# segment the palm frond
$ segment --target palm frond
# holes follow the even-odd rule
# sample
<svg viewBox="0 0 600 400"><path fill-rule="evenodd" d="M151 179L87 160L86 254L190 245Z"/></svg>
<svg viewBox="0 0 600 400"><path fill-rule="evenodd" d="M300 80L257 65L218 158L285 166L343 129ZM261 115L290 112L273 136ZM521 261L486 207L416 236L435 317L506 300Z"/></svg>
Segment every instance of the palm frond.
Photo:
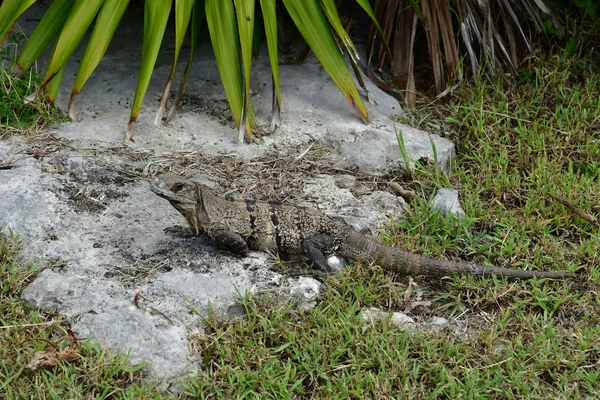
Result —
<svg viewBox="0 0 600 400"><path fill-rule="evenodd" d="M367 50L369 57L367 64L369 77L382 88L404 91L407 104L414 104L415 98L412 94L414 87L414 59L415 36L414 23L421 24L425 34L435 89L436 93L442 93L451 79L462 79L462 73L459 69L461 54L454 31L459 32L464 49L470 61L473 77L477 76L483 61L488 75L493 76L501 74L508 69L515 69L518 65L519 45L524 44L528 52L532 49L531 40L532 36L545 30L541 14L546 14L560 31L560 23L543 0L453 0L449 3L444 0L374 0L375 15L382 28L380 32L371 27ZM386 54L380 42L393 42L393 55ZM391 79L385 77L385 70L391 71ZM457 17L453 19L452 9Z"/></svg>

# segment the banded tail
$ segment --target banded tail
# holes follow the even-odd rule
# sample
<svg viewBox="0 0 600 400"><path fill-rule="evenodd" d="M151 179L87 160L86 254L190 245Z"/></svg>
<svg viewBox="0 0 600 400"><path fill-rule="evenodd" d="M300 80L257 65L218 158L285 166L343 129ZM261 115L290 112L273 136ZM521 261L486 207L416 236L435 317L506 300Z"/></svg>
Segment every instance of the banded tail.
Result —
<svg viewBox="0 0 600 400"><path fill-rule="evenodd" d="M506 277L512 279L523 279L536 278L559 279L572 278L577 275L570 273L522 270L494 267L490 267L464 262L458 262L439 260L424 257L419 255L383 245L374 239L353 231L347 235L346 240L341 246L339 253L344 256L367 263L372 263L380 266L386 270L404 274L434 276L442 277L456 274L488 277L493 275Z"/></svg>

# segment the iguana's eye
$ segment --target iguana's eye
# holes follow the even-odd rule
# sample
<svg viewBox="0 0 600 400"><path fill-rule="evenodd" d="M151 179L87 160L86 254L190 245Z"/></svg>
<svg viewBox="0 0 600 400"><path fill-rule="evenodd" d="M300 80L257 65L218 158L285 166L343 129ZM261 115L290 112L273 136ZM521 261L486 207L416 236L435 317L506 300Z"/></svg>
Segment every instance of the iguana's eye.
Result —
<svg viewBox="0 0 600 400"><path fill-rule="evenodd" d="M172 187L172 191L176 192L181 191L184 187L185 185L182 183L175 183Z"/></svg>

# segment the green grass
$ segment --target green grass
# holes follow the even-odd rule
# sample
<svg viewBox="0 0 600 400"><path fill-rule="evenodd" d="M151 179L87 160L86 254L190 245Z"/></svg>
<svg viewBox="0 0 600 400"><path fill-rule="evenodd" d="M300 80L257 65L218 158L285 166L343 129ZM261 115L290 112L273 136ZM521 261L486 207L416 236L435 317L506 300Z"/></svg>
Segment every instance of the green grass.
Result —
<svg viewBox="0 0 600 400"><path fill-rule="evenodd" d="M426 166L416 166L405 185L419 193L406 220L393 223L383 237L384 242L430 256L471 261L505 267L579 272L579 279L562 282L538 280L514 282L493 278L454 277L438 281L419 279L426 297L433 300L432 308L410 312L425 321L431 314L468 322L469 334L462 337L451 332L405 333L382 321L372 329L365 329L358 310L372 306L391 311L403 310L407 279L383 274L378 269L355 268L329 284L329 290L311 314L280 306L268 299L245 299L249 318L227 324L215 324L213 333L197 343L205 363L203 372L188 383L187 394L194 397L314 398L593 398L600 389L600 337L599 266L600 230L549 196L549 192L572 203L593 216L600 214L600 71L597 60L554 55L531 61L523 66L515 80L519 85L481 83L461 88L448 105L427 107L413 112L413 120L454 132L458 148L456 167L449 175ZM459 190L467 216L464 221L443 217L429 208L429 201L436 189L449 183Z"/></svg>
<svg viewBox="0 0 600 400"><path fill-rule="evenodd" d="M244 298L248 317L226 323L211 320L206 335L192 341L203 366L197 376L185 379L182 397L219 398L466 398L478 399L529 398L563 399L596 397L600 389L600 282L599 262L600 230L548 195L552 194L569 201L590 215L600 216L600 69L597 55L585 56L546 55L527 61L510 81L465 85L444 105L431 105L410 113L406 119L421 128L439 127L457 143L458 155L454 170L449 173L419 165L406 175L404 185L418 193L405 220L392 222L381 239L388 244L438 258L459 259L505 267L578 272L580 278L568 281L535 280L511 282L497 278L453 277L441 280L417 278L424 300L430 300L432 305L413 309L409 314L422 321L437 316L456 319L466 332L453 328L441 331L405 332L382 320L372 326L362 322L359 311L372 306L387 311L404 311L408 280L373 267L358 266L329 281L328 290L311 313L264 297ZM24 368L37 350L57 351L74 349L65 321L24 309L17 295L40 269L17 262L18 241L3 237L0 243L0 275L3 295L0 299L0 392L11 398L51 397L56 398L161 398L161 393L140 383L140 371L84 341L77 344L80 360L60 363L57 367L32 371ZM430 209L429 201L437 189L450 184L458 190L467 216L463 221L444 217Z"/></svg>
<svg viewBox="0 0 600 400"><path fill-rule="evenodd" d="M0 50L0 137L7 133L17 133L22 134L35 133L50 124L56 123L62 120L58 109L38 99L30 102L25 101L26 97L35 92L41 83L43 77L33 67L21 77L14 76L11 72L11 65L15 64L17 44L23 40L23 34L14 34L9 37L9 43Z"/></svg>
<svg viewBox="0 0 600 400"><path fill-rule="evenodd" d="M403 309L402 296L404 288L376 269L366 271L363 267L344 275L339 282L330 282L330 290L311 314L295 311L268 299L247 299L245 303L248 311L247 319L215 327L215 332L197 343L205 362L204 371L189 383L186 393L194 397L243 398L428 398L582 398L596 394L600 384L597 370L599 329L596 319L566 328L559 318L522 305L489 315L495 322L479 332L475 326L471 338L459 339L447 332L411 333L401 331L384 321L369 328L360 320L359 309L373 305L386 309Z"/></svg>

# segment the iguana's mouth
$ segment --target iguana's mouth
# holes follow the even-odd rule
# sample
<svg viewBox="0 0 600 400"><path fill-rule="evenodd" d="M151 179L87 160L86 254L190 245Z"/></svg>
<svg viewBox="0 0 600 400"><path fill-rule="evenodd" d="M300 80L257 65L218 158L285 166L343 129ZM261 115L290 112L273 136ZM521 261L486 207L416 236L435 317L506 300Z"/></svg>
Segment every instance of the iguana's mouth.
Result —
<svg viewBox="0 0 600 400"><path fill-rule="evenodd" d="M156 194L168 200L177 200L178 196L174 193L168 189L166 183L158 179L156 179L152 182L150 182L150 189Z"/></svg>
<svg viewBox="0 0 600 400"><path fill-rule="evenodd" d="M172 182L167 180L169 179L163 180L160 176L150 183L150 188L154 193L170 202L184 217L192 229L196 236L198 236L200 232L197 219L196 212L198 201L195 197L191 198L189 197L190 193L176 193L181 182Z"/></svg>
<svg viewBox="0 0 600 400"><path fill-rule="evenodd" d="M150 182L150 189L156 194L161 197L165 198L166 200L179 202L180 203L191 203L189 204L195 203L195 199L188 199L185 197L173 192L169 187L169 185L163 181L157 178L152 182Z"/></svg>

